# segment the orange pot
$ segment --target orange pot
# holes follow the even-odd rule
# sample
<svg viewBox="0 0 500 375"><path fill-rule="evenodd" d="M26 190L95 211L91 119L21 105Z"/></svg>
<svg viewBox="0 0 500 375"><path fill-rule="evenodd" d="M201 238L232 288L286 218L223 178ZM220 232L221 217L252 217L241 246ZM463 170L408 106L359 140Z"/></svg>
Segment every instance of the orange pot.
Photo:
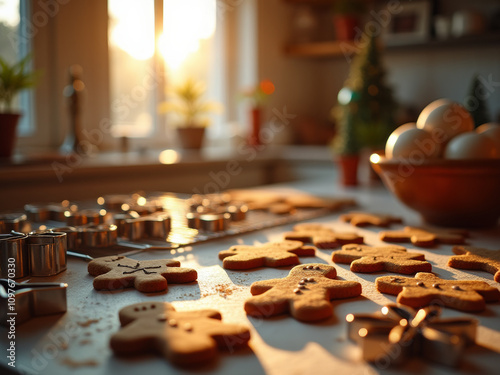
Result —
<svg viewBox="0 0 500 375"><path fill-rule="evenodd" d="M340 156L338 162L340 169L339 171L341 180L341 184L345 186L354 186L358 185L358 179L357 179L359 160L359 155L346 155L344 156Z"/></svg>
<svg viewBox="0 0 500 375"><path fill-rule="evenodd" d="M17 127L21 114L13 113L0 113L0 158L9 158L12 156L15 146L17 132L16 131Z"/></svg>
<svg viewBox="0 0 500 375"><path fill-rule="evenodd" d="M248 143L253 146L257 146L261 144L260 134L261 126L261 109L257 107L255 107L251 109L250 114L250 125L251 123L250 134L248 139Z"/></svg>
<svg viewBox="0 0 500 375"><path fill-rule="evenodd" d="M350 41L354 40L356 33L355 28L359 25L359 21L358 17L349 15L342 16L334 16L334 24L337 40L344 41Z"/></svg>

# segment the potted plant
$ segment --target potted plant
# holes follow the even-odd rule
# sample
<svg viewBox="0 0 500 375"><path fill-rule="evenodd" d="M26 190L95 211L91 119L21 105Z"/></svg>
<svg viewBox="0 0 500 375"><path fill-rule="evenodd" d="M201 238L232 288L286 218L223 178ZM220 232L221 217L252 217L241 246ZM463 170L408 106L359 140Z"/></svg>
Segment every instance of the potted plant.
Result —
<svg viewBox="0 0 500 375"><path fill-rule="evenodd" d="M366 0L334 0L333 9L334 16L333 20L336 33L337 39L341 41L349 41L354 40L356 31L355 29L360 23L360 18L366 11Z"/></svg>
<svg viewBox="0 0 500 375"><path fill-rule="evenodd" d="M263 105L269 96L274 92L275 88L274 84L268 79L263 80L257 85L249 89L242 91L241 95L242 99L249 101L250 107L249 117L251 126L248 139L248 143L253 146L256 146L261 144L260 134Z"/></svg>
<svg viewBox="0 0 500 375"><path fill-rule="evenodd" d="M355 124L355 118L353 115L353 107L356 107L356 103L348 102L335 107L332 112L337 121L337 133L332 142L333 149L336 156L339 169L341 184L345 186L356 186L358 183L358 168L361 148ZM346 94L344 90L344 95Z"/></svg>
<svg viewBox="0 0 500 375"><path fill-rule="evenodd" d="M395 116L397 104L393 97L392 90L385 82L385 70L383 66L375 35L371 35L369 43L356 57L351 67L348 78L338 95L338 105L335 109L336 119L339 127L337 152L341 155L352 154L354 149L358 155L364 148L369 154L384 149L386 141L389 136L396 127ZM368 157L362 161L368 163Z"/></svg>
<svg viewBox="0 0 500 375"><path fill-rule="evenodd" d="M15 145L17 125L21 116L20 112L14 110L13 106L13 102L16 96L21 91L33 87L36 83L37 74L29 69L28 64L30 56L26 56L18 62L13 64L7 63L4 59L0 57L0 158L11 158Z"/></svg>
<svg viewBox="0 0 500 375"><path fill-rule="evenodd" d="M177 118L174 123L177 127L177 131L181 145L184 149L199 149L202 147L206 128L210 123L210 119L206 116L210 113L216 113L220 112L222 108L218 103L210 102L203 100L203 96L206 92L206 88L204 84L200 82L196 82L192 79L187 79L184 83L174 87L169 94L173 99L160 103L158 109L160 113L173 113Z"/></svg>

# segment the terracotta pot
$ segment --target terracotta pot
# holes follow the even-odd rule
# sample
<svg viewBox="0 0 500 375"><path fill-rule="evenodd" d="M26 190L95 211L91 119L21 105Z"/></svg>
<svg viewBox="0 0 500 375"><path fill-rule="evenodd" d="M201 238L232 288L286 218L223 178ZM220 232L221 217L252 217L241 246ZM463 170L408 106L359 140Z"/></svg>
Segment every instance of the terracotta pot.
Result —
<svg viewBox="0 0 500 375"><path fill-rule="evenodd" d="M17 125L22 114L10 113L0 113L0 158L10 158L14 151L17 133L16 134Z"/></svg>
<svg viewBox="0 0 500 375"><path fill-rule="evenodd" d="M261 126L261 108L257 107L255 107L251 109L250 114L250 125L251 125L249 138L248 139L248 143L253 146L256 146L261 144L260 134Z"/></svg>
<svg viewBox="0 0 500 375"><path fill-rule="evenodd" d="M359 155L347 155L343 156L339 156L338 162L340 169L339 171L341 180L341 184L345 186L354 186L358 185L358 179L357 179L359 160Z"/></svg>
<svg viewBox="0 0 500 375"><path fill-rule="evenodd" d="M205 131L205 127L181 127L177 128L177 132L180 143L182 148L187 149L201 149L203 144Z"/></svg>
<svg viewBox="0 0 500 375"><path fill-rule="evenodd" d="M344 15L340 16L334 16L334 24L337 40L344 41L350 41L354 40L356 33L355 29L359 24L359 17L352 15Z"/></svg>

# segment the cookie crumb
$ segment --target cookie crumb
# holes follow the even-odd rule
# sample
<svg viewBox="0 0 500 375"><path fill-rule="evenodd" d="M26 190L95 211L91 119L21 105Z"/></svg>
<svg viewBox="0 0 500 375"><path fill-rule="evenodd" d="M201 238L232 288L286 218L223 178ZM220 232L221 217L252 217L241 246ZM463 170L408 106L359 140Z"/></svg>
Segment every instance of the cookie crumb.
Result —
<svg viewBox="0 0 500 375"><path fill-rule="evenodd" d="M97 361L89 359L89 360L78 361L68 357L65 357L61 362L62 364L72 368L89 367L96 367L100 364Z"/></svg>
<svg viewBox="0 0 500 375"><path fill-rule="evenodd" d="M88 327L93 324L97 323L101 320L99 319L88 319L88 320L80 322L77 322L78 325L82 327Z"/></svg>

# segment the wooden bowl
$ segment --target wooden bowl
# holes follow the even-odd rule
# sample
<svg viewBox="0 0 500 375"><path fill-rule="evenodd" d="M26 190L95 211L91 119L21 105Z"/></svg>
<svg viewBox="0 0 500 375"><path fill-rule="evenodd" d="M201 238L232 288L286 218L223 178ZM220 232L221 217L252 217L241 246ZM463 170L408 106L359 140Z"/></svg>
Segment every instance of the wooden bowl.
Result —
<svg viewBox="0 0 500 375"><path fill-rule="evenodd" d="M426 160L409 160L387 159L374 153L370 159L373 167L393 194L404 204L420 213L423 219L430 224L452 227L480 227L497 226L500 215L500 159L476 160L448 160L444 159Z"/></svg>

